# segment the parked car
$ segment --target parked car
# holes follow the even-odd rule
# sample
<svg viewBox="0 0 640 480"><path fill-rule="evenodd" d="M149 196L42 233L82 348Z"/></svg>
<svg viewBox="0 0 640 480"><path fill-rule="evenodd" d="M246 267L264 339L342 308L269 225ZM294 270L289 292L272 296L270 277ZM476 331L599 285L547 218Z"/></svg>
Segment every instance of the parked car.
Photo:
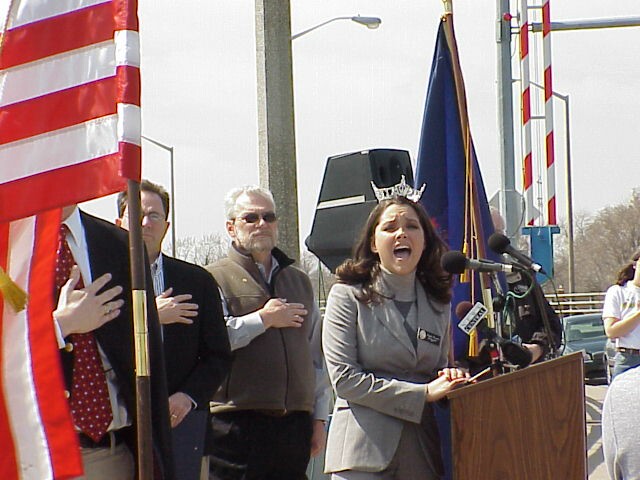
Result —
<svg viewBox="0 0 640 480"><path fill-rule="evenodd" d="M609 361L606 349L607 339L604 329L602 317L600 313L567 316L563 319L564 335L564 346L563 355L579 351L582 351L584 362L584 368L585 378L589 380L596 379L608 379L608 367Z"/></svg>
<svg viewBox="0 0 640 480"><path fill-rule="evenodd" d="M614 360L616 354L616 350L615 343L610 339L608 339L606 345L605 351L607 368L606 372L607 374L607 383L609 384L611 383L614 366L615 363Z"/></svg>

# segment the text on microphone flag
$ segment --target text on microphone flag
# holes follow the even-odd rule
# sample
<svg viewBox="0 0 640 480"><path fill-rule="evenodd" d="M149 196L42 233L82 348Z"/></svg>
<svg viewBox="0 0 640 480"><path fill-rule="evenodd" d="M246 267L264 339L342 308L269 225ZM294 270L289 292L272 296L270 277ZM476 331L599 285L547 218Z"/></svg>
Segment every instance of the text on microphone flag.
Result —
<svg viewBox="0 0 640 480"><path fill-rule="evenodd" d="M477 302L462 319L458 324L459 328L469 336L471 332L478 324L488 313L488 309L481 303Z"/></svg>

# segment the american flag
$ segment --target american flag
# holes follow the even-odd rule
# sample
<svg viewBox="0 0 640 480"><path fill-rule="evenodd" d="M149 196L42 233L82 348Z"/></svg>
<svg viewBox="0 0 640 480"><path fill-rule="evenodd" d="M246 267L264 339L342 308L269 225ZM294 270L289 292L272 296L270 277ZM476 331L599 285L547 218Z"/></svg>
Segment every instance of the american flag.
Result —
<svg viewBox="0 0 640 480"><path fill-rule="evenodd" d="M13 0L0 49L0 221L22 218L49 208L67 205L123 190L126 185L126 177L139 179L140 175L140 105L139 42L136 0Z"/></svg>
<svg viewBox="0 0 640 480"><path fill-rule="evenodd" d="M29 295L26 309L18 313L0 298L0 478L30 480L71 478L82 473L76 438L65 397L51 313L53 309L53 273L61 207L124 190L127 178L140 179L140 101L139 42L136 0L0 0L7 13L6 27L0 38L0 266Z"/></svg>
<svg viewBox="0 0 640 480"><path fill-rule="evenodd" d="M2 361L0 372L2 386L0 397L0 443L4 451L0 457L0 477L14 479L33 479L70 478L79 474L81 465L78 453L77 442L63 389L63 380L58 366L59 356L51 316L53 308L52 288L60 215L59 210L52 210L45 213L0 225L0 260L16 283L30 294L26 310L16 312L0 298L2 317L0 324L0 349Z"/></svg>

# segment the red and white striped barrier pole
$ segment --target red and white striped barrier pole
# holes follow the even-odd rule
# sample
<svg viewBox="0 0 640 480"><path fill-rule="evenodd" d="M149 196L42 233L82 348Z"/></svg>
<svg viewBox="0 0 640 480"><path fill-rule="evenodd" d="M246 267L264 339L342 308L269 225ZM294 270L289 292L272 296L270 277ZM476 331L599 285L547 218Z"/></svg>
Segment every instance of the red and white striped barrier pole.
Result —
<svg viewBox="0 0 640 480"><path fill-rule="evenodd" d="M523 188L525 199L525 225L532 226L535 220L534 215L533 173L532 156L531 110L530 80L529 65L529 34L528 9L527 0L520 0L520 41L519 45L520 51L521 75L521 106L523 170Z"/></svg>
<svg viewBox="0 0 640 480"><path fill-rule="evenodd" d="M547 214L548 225L557 225L556 210L555 169L554 144L553 119L553 95L552 80L551 57L551 26L549 0L544 0L542 8L543 44L544 77L545 109L546 158Z"/></svg>

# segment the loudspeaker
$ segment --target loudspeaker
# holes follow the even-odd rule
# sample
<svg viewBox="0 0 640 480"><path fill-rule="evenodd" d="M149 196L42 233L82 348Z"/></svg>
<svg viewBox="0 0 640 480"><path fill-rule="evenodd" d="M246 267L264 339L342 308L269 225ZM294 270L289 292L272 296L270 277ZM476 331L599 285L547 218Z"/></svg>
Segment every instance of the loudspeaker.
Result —
<svg viewBox="0 0 640 480"><path fill-rule="evenodd" d="M371 185L371 180L379 187L388 187L399 183L403 174L407 183L413 186L413 173L409 155L406 150L383 149L375 149L330 157L327 161L311 232L305 241L307 248L313 253L332 271L351 255L354 243L371 210L378 204Z"/></svg>

